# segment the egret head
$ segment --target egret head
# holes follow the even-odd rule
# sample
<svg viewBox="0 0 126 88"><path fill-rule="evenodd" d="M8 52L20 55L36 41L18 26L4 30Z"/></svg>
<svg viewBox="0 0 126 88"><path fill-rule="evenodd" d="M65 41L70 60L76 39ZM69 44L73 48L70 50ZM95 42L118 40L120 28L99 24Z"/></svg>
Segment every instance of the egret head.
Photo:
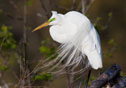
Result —
<svg viewBox="0 0 126 88"><path fill-rule="evenodd" d="M52 15L49 20L39 26L33 30L33 32L40 29L49 25L56 25L61 23L61 14L59 14L55 11L52 11Z"/></svg>

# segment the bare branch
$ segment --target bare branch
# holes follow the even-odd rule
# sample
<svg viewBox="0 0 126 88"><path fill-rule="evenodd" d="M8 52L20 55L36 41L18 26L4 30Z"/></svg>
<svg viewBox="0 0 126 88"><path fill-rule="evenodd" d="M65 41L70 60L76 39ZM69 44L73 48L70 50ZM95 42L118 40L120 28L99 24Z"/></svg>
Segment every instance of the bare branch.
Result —
<svg viewBox="0 0 126 88"><path fill-rule="evenodd" d="M85 8L85 13L87 13L87 12L95 0L90 0L89 5L88 3L86 10Z"/></svg>
<svg viewBox="0 0 126 88"><path fill-rule="evenodd" d="M83 14L87 13L87 12L95 0L88 0L90 1L86 0L81 0L81 2L80 2L78 7L77 10L78 11L81 9L81 10ZM83 8L81 8L81 7L82 7Z"/></svg>
<svg viewBox="0 0 126 88"><path fill-rule="evenodd" d="M111 88L126 88L126 77L120 77L118 80L117 84L116 84Z"/></svg>
<svg viewBox="0 0 126 88"><path fill-rule="evenodd" d="M19 9L13 0L9 0L10 4L16 9L19 14L20 12L20 10Z"/></svg>
<svg viewBox="0 0 126 88"><path fill-rule="evenodd" d="M73 4L72 5L71 10L75 10L76 8L76 1L78 0L73 0Z"/></svg>
<svg viewBox="0 0 126 88"><path fill-rule="evenodd" d="M86 0L83 0L81 1L82 5L82 13L85 14L86 2Z"/></svg>
<svg viewBox="0 0 126 88"><path fill-rule="evenodd" d="M43 0L40 0L42 8L44 11L47 18L51 17L50 16L50 13L48 13L48 9L46 9L46 7L44 3L43 4Z"/></svg>
<svg viewBox="0 0 126 88"><path fill-rule="evenodd" d="M120 66L118 65L114 65L109 68L95 80L92 82L90 87L87 88L100 88L104 85L109 81L116 77L118 74L119 76L119 74L121 70Z"/></svg>

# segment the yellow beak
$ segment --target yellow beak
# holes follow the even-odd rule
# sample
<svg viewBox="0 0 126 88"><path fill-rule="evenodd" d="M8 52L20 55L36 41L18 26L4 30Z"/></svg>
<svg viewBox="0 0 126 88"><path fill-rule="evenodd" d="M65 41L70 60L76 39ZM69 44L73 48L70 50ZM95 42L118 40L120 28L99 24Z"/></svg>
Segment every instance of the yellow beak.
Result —
<svg viewBox="0 0 126 88"><path fill-rule="evenodd" d="M33 32L40 29L49 25L51 23L48 21L44 23L36 28L31 32Z"/></svg>

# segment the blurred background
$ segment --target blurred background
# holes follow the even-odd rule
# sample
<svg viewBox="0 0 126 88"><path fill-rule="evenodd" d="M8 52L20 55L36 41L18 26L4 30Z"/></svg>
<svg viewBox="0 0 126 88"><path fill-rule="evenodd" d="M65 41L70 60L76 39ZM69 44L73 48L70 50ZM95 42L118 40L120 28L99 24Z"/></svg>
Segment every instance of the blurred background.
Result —
<svg viewBox="0 0 126 88"><path fill-rule="evenodd" d="M69 11L74 10L81 12L87 16L91 21L94 25L99 33L101 39L101 43L103 56L103 65L104 65L103 69L99 71L102 72L113 64L119 64L121 67L122 71L122 75L126 74L126 35L126 0L0 0L0 87L7 88L14 88L21 86L22 88L26 88L26 87L31 88L34 86L34 88L67 88L67 81L64 75L59 76L55 78L52 74L48 74L41 71L39 71L33 74L29 74L37 67L39 67L38 63L44 59L45 59L54 53L59 44L58 44L52 40L49 34L49 27L44 28L35 32L32 32L33 29L44 22L48 20L51 15L51 11L56 11L64 14ZM97 76L98 71L93 71L93 75Z"/></svg>

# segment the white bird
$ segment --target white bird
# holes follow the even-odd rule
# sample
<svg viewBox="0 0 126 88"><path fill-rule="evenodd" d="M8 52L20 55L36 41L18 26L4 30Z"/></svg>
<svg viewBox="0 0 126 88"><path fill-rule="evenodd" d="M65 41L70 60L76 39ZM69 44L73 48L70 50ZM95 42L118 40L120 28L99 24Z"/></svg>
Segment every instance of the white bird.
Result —
<svg viewBox="0 0 126 88"><path fill-rule="evenodd" d="M50 25L50 34L53 40L61 44L60 48L58 53L60 54L55 58L60 62L58 64L62 62L64 60L66 60L66 62L64 66L64 68L68 66L70 66L74 65L74 67L77 67L81 61L85 61L85 58L83 57L87 56L90 66L94 69L102 68L102 54L101 50L100 39L98 34L95 29L93 25L87 17L79 12L75 11L71 11L66 13L67 14L62 14L55 12L57 11L52 11L52 15L48 21L36 28L32 31L35 31L46 26Z"/></svg>
<svg viewBox="0 0 126 88"><path fill-rule="evenodd" d="M82 71L84 72L84 70L90 66L94 69L102 68L102 54L101 50L100 39L98 34L93 25L88 18L84 15L76 11L71 11L65 14L61 14L56 12L57 11L52 11L52 15L48 21L36 28L32 31L35 31L49 25L51 26L50 29L50 34L53 40L61 44L61 45L58 50L58 56L54 59L54 63L52 64L51 62L51 65L56 64L55 66L59 67L59 64L63 61L65 60L65 65L62 66L61 70L63 70L68 67L73 67L70 69L75 69L79 64L83 62L84 67L83 65ZM91 71L92 70L89 70L88 77L87 82L86 80L85 88L87 88L89 78ZM79 87L80 88L81 88L82 80L81 81ZM88 57L88 61L87 63L87 59ZM58 63L55 63L56 62Z"/></svg>

